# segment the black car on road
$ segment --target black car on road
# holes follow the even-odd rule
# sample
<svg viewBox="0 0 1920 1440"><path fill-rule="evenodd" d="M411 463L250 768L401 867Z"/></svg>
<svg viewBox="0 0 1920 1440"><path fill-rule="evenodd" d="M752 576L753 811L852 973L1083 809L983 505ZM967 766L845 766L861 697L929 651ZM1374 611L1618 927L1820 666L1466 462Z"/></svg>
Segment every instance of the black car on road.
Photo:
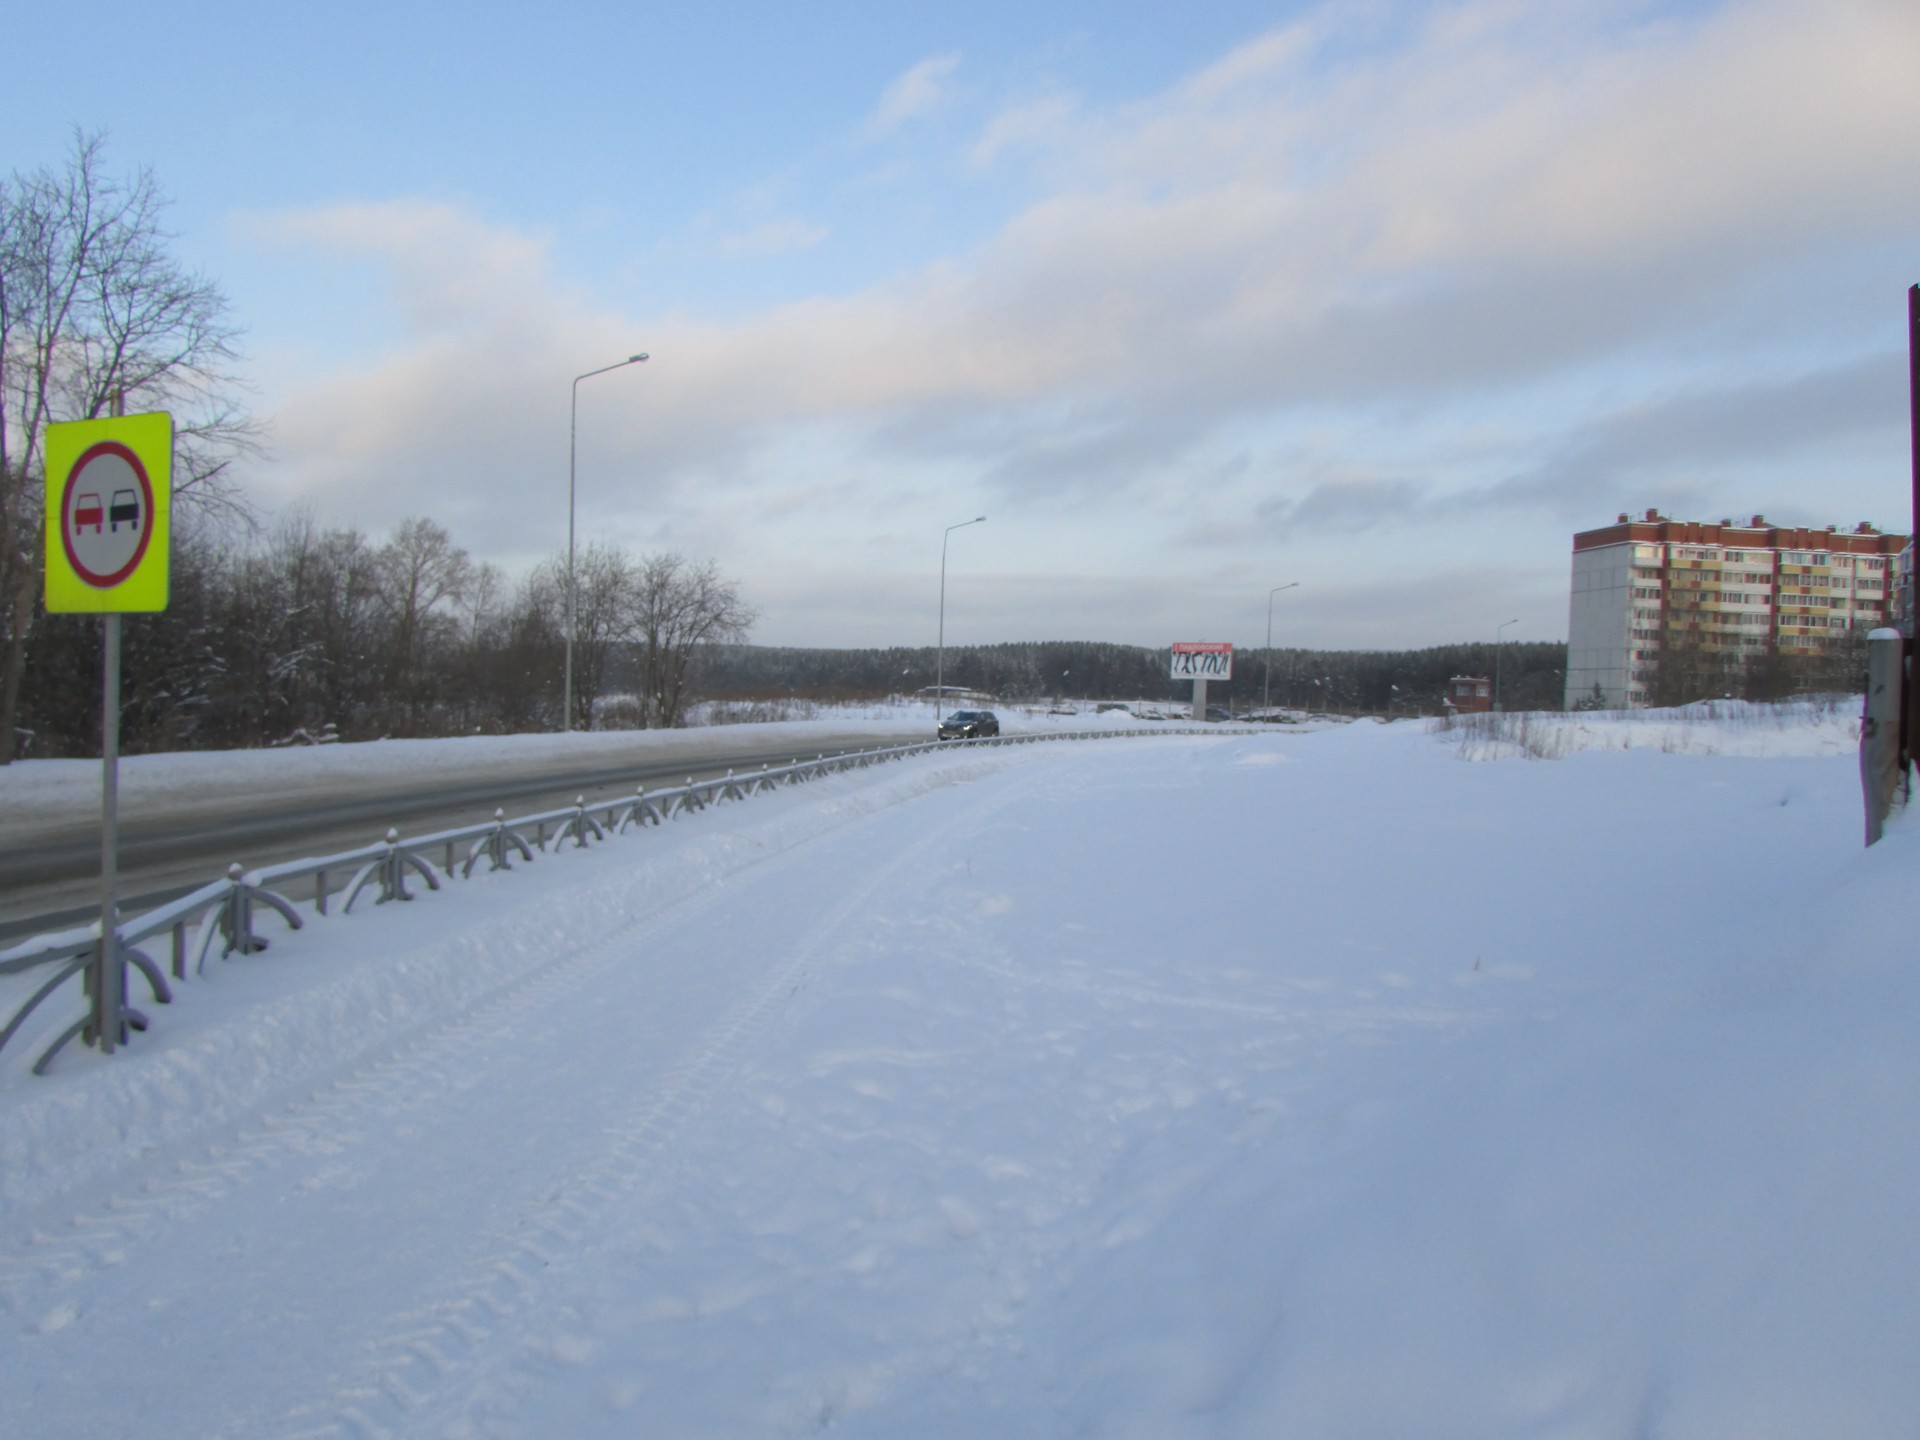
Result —
<svg viewBox="0 0 1920 1440"><path fill-rule="evenodd" d="M938 739L971 739L999 735L1000 729L997 718L992 711L972 710L961 710L955 712L939 724Z"/></svg>

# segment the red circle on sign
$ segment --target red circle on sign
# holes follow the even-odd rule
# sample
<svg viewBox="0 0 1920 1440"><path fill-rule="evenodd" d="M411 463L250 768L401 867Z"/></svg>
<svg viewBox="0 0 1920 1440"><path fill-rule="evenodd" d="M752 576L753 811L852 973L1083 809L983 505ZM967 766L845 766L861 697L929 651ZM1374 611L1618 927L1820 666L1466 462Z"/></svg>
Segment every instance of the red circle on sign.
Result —
<svg viewBox="0 0 1920 1440"><path fill-rule="evenodd" d="M153 529L154 503L151 482L139 457L131 448L117 441L100 441L87 449L73 465L62 493L60 531L65 554L76 575L90 586L103 589L117 585L129 577L139 566L147 550ZM116 570L104 574L91 568L80 558L75 546L76 523L74 513L74 496L88 465L107 456L118 458L129 467L141 490L142 507L138 541L130 557Z"/></svg>

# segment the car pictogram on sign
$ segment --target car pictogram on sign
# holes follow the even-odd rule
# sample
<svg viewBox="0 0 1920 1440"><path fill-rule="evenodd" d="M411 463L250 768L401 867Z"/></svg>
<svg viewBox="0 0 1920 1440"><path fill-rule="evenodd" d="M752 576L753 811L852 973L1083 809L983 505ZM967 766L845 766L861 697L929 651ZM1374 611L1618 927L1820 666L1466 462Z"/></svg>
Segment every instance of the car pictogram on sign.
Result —
<svg viewBox="0 0 1920 1440"><path fill-rule="evenodd" d="M118 489L113 494L109 514L110 531L116 534L123 521L138 530L140 515L140 509L136 492L131 489Z"/></svg>
<svg viewBox="0 0 1920 1440"><path fill-rule="evenodd" d="M97 493L86 492L80 494L77 498L74 516L74 522L76 531L90 527L96 534L100 533L104 519L104 515L100 497Z"/></svg>

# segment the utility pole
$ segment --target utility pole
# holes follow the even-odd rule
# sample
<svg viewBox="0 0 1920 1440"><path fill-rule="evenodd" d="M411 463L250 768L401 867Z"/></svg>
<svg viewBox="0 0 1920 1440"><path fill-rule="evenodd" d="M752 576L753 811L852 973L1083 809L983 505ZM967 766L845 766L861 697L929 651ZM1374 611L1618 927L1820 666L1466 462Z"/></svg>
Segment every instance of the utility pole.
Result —
<svg viewBox="0 0 1920 1440"><path fill-rule="evenodd" d="M1289 582L1288 584L1276 587L1269 592L1268 600L1267 627L1265 657L1265 675L1263 683L1263 710L1270 710L1271 703L1272 617L1274 596L1292 588L1297 588L1300 582Z"/></svg>
<svg viewBox="0 0 1920 1440"><path fill-rule="evenodd" d="M947 558L947 545L951 534L954 530L985 522L985 515L947 527L943 533L940 579L937 644L937 659L935 697L935 722L939 724L944 704L944 598Z"/></svg>
<svg viewBox="0 0 1920 1440"><path fill-rule="evenodd" d="M1496 662L1492 702L1492 710L1497 713L1502 710L1501 689L1501 664L1504 629L1519 622L1517 618L1497 626L1496 634L1495 658Z"/></svg>
<svg viewBox="0 0 1920 1440"><path fill-rule="evenodd" d="M576 518L577 400L578 385L583 379L649 360L648 353L639 353L619 362L574 377L571 388L569 434L568 533L566 582L566 625L563 693L563 733L573 730L573 697L574 651L577 605L575 561Z"/></svg>

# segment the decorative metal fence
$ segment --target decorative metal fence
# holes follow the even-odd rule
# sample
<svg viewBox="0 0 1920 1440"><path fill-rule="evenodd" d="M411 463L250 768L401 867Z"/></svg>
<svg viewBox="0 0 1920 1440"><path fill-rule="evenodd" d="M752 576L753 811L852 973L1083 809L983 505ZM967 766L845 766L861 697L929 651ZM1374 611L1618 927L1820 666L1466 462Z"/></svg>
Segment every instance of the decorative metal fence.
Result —
<svg viewBox="0 0 1920 1440"><path fill-rule="evenodd" d="M488 872L513 869L514 862L606 840L630 828L652 828L720 803L930 751L1155 735L1219 735L1218 729L1156 727L1151 730L1068 731L953 741L932 741L838 755L712 778L595 802L578 797L573 805L509 820L500 809L490 822L405 838L391 827L381 842L336 854L246 869L236 862L224 877L117 926L111 944L103 944L100 923L34 938L0 952L0 976L47 968L49 975L16 1009L0 1033L0 1051L17 1036L39 1007L78 979L88 1012L65 1027L34 1063L33 1073L43 1075L61 1049L76 1037L94 1046L111 1025L117 1044L151 1024L146 1013L122 1002L117 1016L103 1014L101 977L105 964L120 964L119 984L104 989L128 997L127 966L140 972L155 1003L171 1003L173 982L202 974L217 942L221 957L265 951L270 941L254 932L258 911L271 910L293 931L305 927L300 910L283 892L295 880L312 879L314 916L327 916L335 898L343 915L368 895L374 904L415 899L415 882L432 892L481 868ZM163 968L148 951L165 944L169 963Z"/></svg>

